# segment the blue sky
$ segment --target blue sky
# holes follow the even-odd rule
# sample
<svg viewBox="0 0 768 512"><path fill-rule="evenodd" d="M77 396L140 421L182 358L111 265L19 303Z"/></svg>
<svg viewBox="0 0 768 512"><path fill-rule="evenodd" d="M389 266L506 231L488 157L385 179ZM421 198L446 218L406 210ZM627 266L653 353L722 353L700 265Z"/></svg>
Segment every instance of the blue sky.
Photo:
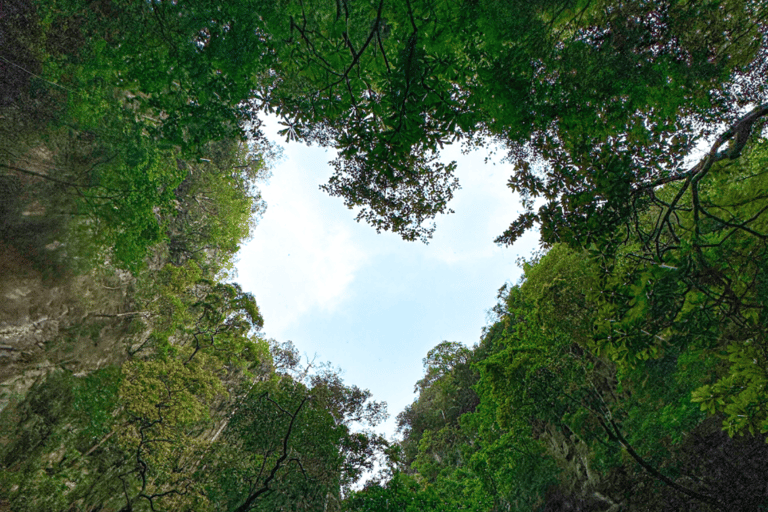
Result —
<svg viewBox="0 0 768 512"><path fill-rule="evenodd" d="M271 179L260 188L268 207L248 244L240 251L237 281L255 296L265 320L264 334L279 341L291 340L302 353L318 362L327 361L340 368L345 382L372 390L375 400L387 401L390 418L381 430L391 437L395 430L395 415L414 399L413 386L423 373L422 359L431 348L444 340L459 341L470 346L477 342L486 321L486 311L494 305L497 291L506 281L516 282L521 272L516 263L519 255L528 256L538 245L538 236L531 232L511 248L498 247L492 240L504 231L520 210L519 198L505 185L512 169L508 164L484 164L484 153L462 155L457 147L446 147L443 159L458 161L457 175L461 184L451 205L456 213L437 218L437 229L430 243L406 242L391 233L378 234L369 225L355 222L355 212L346 208L340 198L331 197L318 189L331 174L332 153L321 148L282 142L285 158L273 168ZM274 120L265 124L272 140L279 141Z"/></svg>

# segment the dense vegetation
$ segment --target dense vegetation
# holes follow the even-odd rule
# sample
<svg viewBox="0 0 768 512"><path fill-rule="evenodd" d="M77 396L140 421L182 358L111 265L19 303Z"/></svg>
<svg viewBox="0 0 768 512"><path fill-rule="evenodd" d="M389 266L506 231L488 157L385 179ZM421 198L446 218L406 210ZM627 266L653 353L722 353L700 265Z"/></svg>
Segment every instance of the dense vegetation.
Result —
<svg viewBox="0 0 768 512"><path fill-rule="evenodd" d="M11 0L0 12L0 270L39 276L49 286L86 290L65 307L69 320L41 344L52 363L29 390L5 396L0 421L0 508L16 511L261 510L435 511L624 510L757 510L768 505L764 475L768 473L768 172L768 90L768 8L762 0L550 0L498 2L492 0L260 1ZM264 208L257 187L275 154L258 127L263 111L282 117L285 137L339 150L326 191L359 209L358 219L411 240L429 238L435 214L450 212L454 166L437 158L445 142L501 146L516 167L508 186L523 198L524 211L496 241L510 245L526 230L539 227L543 250L524 263L524 279L501 289L492 321L475 347L445 341L428 353L416 401L397 416L402 439L392 444L359 427L376 425L386 415L382 405L329 370L305 367L292 347L260 336L263 320L253 297L231 281L232 260ZM95 346L111 338L111 357L85 368L55 356L91 340ZM353 486L383 456L384 466L362 489Z"/></svg>
<svg viewBox="0 0 768 512"><path fill-rule="evenodd" d="M376 434L357 432L385 418L384 405L371 401L369 392L345 384L329 367L309 368L290 344L281 344L260 335L263 320L253 296L232 282L233 259L264 208L257 188L275 154L253 125L229 110L183 113L180 109L191 100L175 89L172 101L159 84L121 78L164 57L159 49L126 62L119 38L146 36L139 14L149 6L139 3L116 19L103 10L119 6L48 2L3 4L2 35L14 44L4 46L0 130L2 269L43 278L45 289L62 290L74 282L87 292L66 302L66 326L46 339L44 352L51 364L24 393L6 393L0 424L0 509L16 511L89 510L296 510L339 509L343 493L370 467L383 442ZM85 351L107 344L112 352L89 368L77 362ZM19 371L36 371L39 365L19 365ZM135 14L133 28L122 25Z"/></svg>
<svg viewBox="0 0 768 512"><path fill-rule="evenodd" d="M756 425L765 391L751 378L761 372L759 359L744 361L734 349L709 341L687 325L693 321L683 315L652 344L628 357L621 339L617 348L591 331L601 312L600 268L585 254L557 244L544 257L526 264L523 282L500 289L495 322L488 326L479 344L470 349L456 342L444 342L433 349L424 360L425 377L417 383L418 399L397 417L403 440L391 463L392 480L371 485L351 498L351 510L411 510L401 505L380 506L382 497L405 504L415 500L412 510L615 510L757 510L768 501L764 488L768 457L764 427ZM649 331L657 318L646 313L639 318L629 315L638 332Z"/></svg>

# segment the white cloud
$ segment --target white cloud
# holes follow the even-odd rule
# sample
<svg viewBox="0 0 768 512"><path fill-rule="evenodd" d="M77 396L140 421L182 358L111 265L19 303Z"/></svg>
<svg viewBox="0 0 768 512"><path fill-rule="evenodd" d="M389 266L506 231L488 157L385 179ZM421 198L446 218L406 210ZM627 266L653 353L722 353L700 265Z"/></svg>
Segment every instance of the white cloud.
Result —
<svg viewBox="0 0 768 512"><path fill-rule="evenodd" d="M292 143L285 151L286 158L273 172L273 176L267 185L262 186L262 194L267 203L267 210L251 240L241 252L237 278L246 289L253 290L265 317L267 334L276 335L308 311L316 308L326 312L333 312L345 296L356 272L366 261L365 250L354 243L348 221L349 213L342 205L340 213L338 201L323 194L318 189L319 184L323 183L329 172L326 165L329 155L321 149L300 147Z"/></svg>

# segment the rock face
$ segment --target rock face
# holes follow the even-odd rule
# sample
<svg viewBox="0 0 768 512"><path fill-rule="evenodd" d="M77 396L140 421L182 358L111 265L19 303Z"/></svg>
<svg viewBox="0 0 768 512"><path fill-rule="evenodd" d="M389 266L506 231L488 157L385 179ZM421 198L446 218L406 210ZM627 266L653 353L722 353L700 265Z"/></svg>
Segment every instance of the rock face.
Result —
<svg viewBox="0 0 768 512"><path fill-rule="evenodd" d="M87 373L110 364L121 363L127 356L126 350L135 335L134 318L131 314L134 279L130 274L106 267L89 271L72 271L78 260L77 251L67 246L67 216L55 213L62 207L52 197L51 182L39 178L55 167L54 152L32 138L30 142L17 141L21 155L0 172L0 411L4 408L11 396L23 395L39 379L58 368L75 373ZM4 139L5 148L11 139Z"/></svg>
<svg viewBox="0 0 768 512"><path fill-rule="evenodd" d="M137 337L134 316L130 313L133 279L129 274L117 272L106 273L94 272L82 275L47 275L14 247L0 244L0 363L0 411L4 407L11 395L23 394L36 380L58 367L76 373L86 373L110 364L122 362L127 356L127 349Z"/></svg>

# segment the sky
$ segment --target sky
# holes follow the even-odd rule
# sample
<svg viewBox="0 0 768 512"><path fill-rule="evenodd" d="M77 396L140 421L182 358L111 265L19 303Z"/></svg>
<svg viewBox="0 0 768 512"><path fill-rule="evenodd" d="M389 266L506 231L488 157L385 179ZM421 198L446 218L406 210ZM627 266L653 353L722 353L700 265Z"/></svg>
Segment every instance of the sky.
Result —
<svg viewBox="0 0 768 512"><path fill-rule="evenodd" d="M494 306L498 289L506 282L517 282L521 272L517 264L518 256L528 257L538 246L538 234L530 233L511 247L500 247L492 241L509 226L521 209L519 198L505 185L511 172L510 164L484 164L485 154L477 152L464 156L456 146L446 147L442 159L458 163L456 174L461 185L450 205L456 212L436 218L437 229L429 244L405 241L391 233L378 234L370 225L355 222L355 212L345 207L341 198L330 196L318 189L332 174L333 151L280 140L274 118L266 122L266 134L283 148L284 157L272 170L272 177L259 188L268 206L250 241L240 250L236 280L255 296L265 321L263 335L281 342L290 340L306 358L338 367L345 382L371 391L375 400L387 402L390 419L377 430L391 438L396 428L395 416L415 399L414 385L423 375L422 360L429 350L444 340L459 341L470 347L479 341L482 329L487 323L487 311Z"/></svg>

